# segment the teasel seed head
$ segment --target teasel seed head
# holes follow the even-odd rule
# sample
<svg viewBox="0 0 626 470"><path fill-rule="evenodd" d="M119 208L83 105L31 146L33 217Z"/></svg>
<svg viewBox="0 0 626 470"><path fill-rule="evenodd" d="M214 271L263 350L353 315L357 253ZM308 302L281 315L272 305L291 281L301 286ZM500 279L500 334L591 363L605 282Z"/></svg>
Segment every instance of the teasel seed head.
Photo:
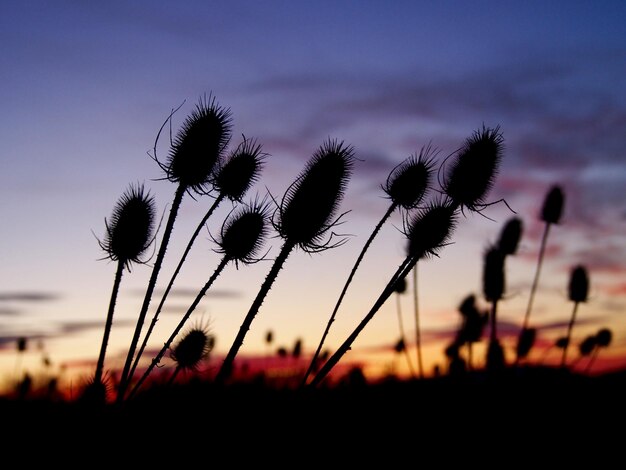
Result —
<svg viewBox="0 0 626 470"><path fill-rule="evenodd" d="M526 328L521 331L518 342L516 348L516 353L518 358L525 358L528 354L532 348L535 342L536 338L536 328Z"/></svg>
<svg viewBox="0 0 626 470"><path fill-rule="evenodd" d="M549 224L559 224L562 215L564 203L564 193L561 187L557 185L553 185L547 194L544 201L541 214L541 220Z"/></svg>
<svg viewBox="0 0 626 470"><path fill-rule="evenodd" d="M574 267L571 273L569 285L569 299L574 302L586 302L588 298L589 280L586 268L581 265Z"/></svg>
<svg viewBox="0 0 626 470"><path fill-rule="evenodd" d="M579 345L579 352L581 356L588 356L595 349L597 342L596 335L589 335L583 339L583 341Z"/></svg>
<svg viewBox="0 0 626 470"><path fill-rule="evenodd" d="M406 292L407 288L407 283L406 278L402 277L397 280L394 285L394 292L398 294L402 294Z"/></svg>
<svg viewBox="0 0 626 470"><path fill-rule="evenodd" d="M382 188L392 202L397 205L405 209L412 209L416 207L420 204L431 184L434 166L433 157L433 151L430 145L421 149L418 155L413 155L395 167L388 176L385 184Z"/></svg>
<svg viewBox="0 0 626 470"><path fill-rule="evenodd" d="M99 241L100 246L107 254L107 258L124 263L128 270L132 262L142 263L141 257L153 241L153 235L155 219L155 207L154 198L145 190L143 184L137 184L129 187L115 205L110 221L105 220L106 232L104 241Z"/></svg>
<svg viewBox="0 0 626 470"><path fill-rule="evenodd" d="M503 296L505 288L505 282L504 261L505 257L502 251L496 246L490 246L487 250L484 257L483 278L483 292L486 300L493 302L499 301Z"/></svg>
<svg viewBox="0 0 626 470"><path fill-rule="evenodd" d="M354 161L354 151L352 146L329 139L314 153L304 169L286 191L274 216L273 223L276 230L285 241L298 246L306 252L316 252L342 244L345 240L332 244L333 233L325 243L321 240L343 215L335 217L349 179Z"/></svg>
<svg viewBox="0 0 626 470"><path fill-rule="evenodd" d="M171 354L172 359L176 362L179 368L189 370L196 370L202 360L208 356L214 346L214 337L209 332L207 327L195 326L188 331L184 335L179 342L172 347Z"/></svg>
<svg viewBox="0 0 626 470"><path fill-rule="evenodd" d="M198 193L206 193L206 186L210 184L212 174L230 140L231 135L232 119L231 111L217 104L214 96L201 98L194 111L187 117L173 142L166 165L162 165L168 180L181 185Z"/></svg>
<svg viewBox="0 0 626 470"><path fill-rule="evenodd" d="M505 256L514 255L517 251L521 237L523 226L522 220L516 216L507 221L500 234L500 237L498 243L498 247Z"/></svg>
<svg viewBox="0 0 626 470"><path fill-rule="evenodd" d="M596 344L601 347L606 347L611 343L612 339L612 332L610 329L606 328L601 328L596 334Z"/></svg>
<svg viewBox="0 0 626 470"><path fill-rule="evenodd" d="M456 226L456 220L455 211L453 207L447 204L439 202L431 202L428 207L415 213L411 217L408 230L405 229L405 233L408 239L407 256L411 256L415 260L434 256L438 256L438 252L449 243L449 239Z"/></svg>
<svg viewBox="0 0 626 470"><path fill-rule="evenodd" d="M442 186L445 193L456 207L466 208L471 211L478 211L486 205L485 199L493 185L499 169L503 154L503 137L498 126L492 129L483 125L482 129L474 132L457 152Z"/></svg>
<svg viewBox="0 0 626 470"><path fill-rule="evenodd" d="M565 349L567 346L568 348L569 341L570 340L566 337L559 337L555 342L555 347L559 348L560 349Z"/></svg>
<svg viewBox="0 0 626 470"><path fill-rule="evenodd" d="M243 141L232 151L224 161L220 160L216 167L214 184L216 189L232 201L236 201L241 202L241 199L251 186L259 179L267 154L263 152L260 144L254 139L247 139L244 137Z"/></svg>
<svg viewBox="0 0 626 470"><path fill-rule="evenodd" d="M255 199L250 204L239 206L226 218L222 226L219 239L215 240L219 248L215 250L237 263L250 264L259 261L258 254L264 242L269 230L269 207L266 200Z"/></svg>

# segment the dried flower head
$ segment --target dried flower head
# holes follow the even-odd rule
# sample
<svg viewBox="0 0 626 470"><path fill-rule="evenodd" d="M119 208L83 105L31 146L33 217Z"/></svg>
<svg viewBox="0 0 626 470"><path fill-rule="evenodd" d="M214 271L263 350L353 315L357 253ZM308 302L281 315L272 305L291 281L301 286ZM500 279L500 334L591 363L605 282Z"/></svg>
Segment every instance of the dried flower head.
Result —
<svg viewBox="0 0 626 470"><path fill-rule="evenodd" d="M154 198L145 190L143 185L138 184L129 186L115 206L110 221L105 220L106 234L103 242L99 241L100 246L107 254L107 258L121 262L129 269L132 262L143 262L140 258L152 242L155 216L155 209Z"/></svg>
<svg viewBox="0 0 626 470"><path fill-rule="evenodd" d="M201 98L193 112L187 117L173 142L166 165L160 165L165 172L167 179L199 193L206 192L206 185L210 183L212 172L219 161L230 140L231 135L232 119L231 111L217 104L214 96Z"/></svg>
<svg viewBox="0 0 626 470"><path fill-rule="evenodd" d="M223 254L237 264L240 262L245 264L249 264L258 261L257 255L265 240L268 231L269 209L267 201L255 199L254 201L246 205L240 206L231 213L226 219L222 226L219 239L215 241L219 247L216 251Z"/></svg>
<svg viewBox="0 0 626 470"><path fill-rule="evenodd" d="M586 302L588 297L589 284L589 280L586 268L581 265L579 265L572 269L569 285L569 299L574 302Z"/></svg>
<svg viewBox="0 0 626 470"><path fill-rule="evenodd" d="M254 139L247 139L245 138L229 155L224 162L220 161L217 166L215 173L215 186L218 191L233 201L241 201L241 199L248 189L258 180L267 154L263 152L260 144Z"/></svg>
<svg viewBox="0 0 626 470"><path fill-rule="evenodd" d="M188 331L177 344L172 347L171 354L172 359L177 363L177 367L181 369L192 370L196 370L200 362L208 356L214 345L214 340L213 336L209 334L208 328L199 326L195 326Z"/></svg>
<svg viewBox="0 0 626 470"><path fill-rule="evenodd" d="M606 347L611 343L612 339L612 332L610 329L606 328L601 328L596 334L596 344L601 347Z"/></svg>
<svg viewBox="0 0 626 470"><path fill-rule="evenodd" d="M333 226L337 224L341 216L335 217L349 178L354 160L354 151L352 146L347 146L342 142L329 139L317 150L307 164L305 168L287 190L284 195L273 221L275 228L282 238L308 252L317 252L342 243L341 241L331 245L332 234L328 241L322 243L321 239Z"/></svg>
<svg viewBox="0 0 626 470"><path fill-rule="evenodd" d="M395 167L388 176L385 184L382 188L395 205L399 206L405 209L411 209L417 207L421 202L431 183L434 165L433 156L433 151L429 145L421 149L418 155L413 155Z"/></svg>
<svg viewBox="0 0 626 470"><path fill-rule="evenodd" d="M579 352L581 356L588 356L595 349L597 342L596 335L589 335L583 339L583 340L579 345Z"/></svg>
<svg viewBox="0 0 626 470"><path fill-rule="evenodd" d="M547 194L544 201L541 214L541 220L549 224L558 224L562 215L564 203L564 193L560 186L554 184Z"/></svg>
<svg viewBox="0 0 626 470"><path fill-rule="evenodd" d="M478 211L486 205L485 198L493 185L502 159L503 149L503 137L498 126L492 129L483 125L482 129L475 132L467 139L462 147L456 152L454 160L442 185L445 193L457 207L466 208L471 211Z"/></svg>
<svg viewBox="0 0 626 470"><path fill-rule="evenodd" d="M500 237L498 243L498 247L505 256L514 255L517 251L522 232L523 224L521 219L517 217L513 217L507 221L500 234Z"/></svg>
<svg viewBox="0 0 626 470"><path fill-rule="evenodd" d="M394 292L400 294L405 293L407 288L407 283L406 278L402 277L395 282L394 287Z"/></svg>
<svg viewBox="0 0 626 470"><path fill-rule="evenodd" d="M564 349L568 347L569 342L569 338L567 337L559 337L555 342L555 347L559 348L560 349Z"/></svg>
<svg viewBox="0 0 626 470"><path fill-rule="evenodd" d="M535 342L536 338L536 328L526 328L521 331L516 348L516 353L518 358L525 358L528 354L532 348Z"/></svg>
<svg viewBox="0 0 626 470"><path fill-rule="evenodd" d="M487 250L484 257L483 276L483 292L486 299L491 302L499 301L503 296L505 288L505 282L504 261L505 257L501 250L496 246L490 246Z"/></svg>
<svg viewBox="0 0 626 470"><path fill-rule="evenodd" d="M453 207L439 202L432 202L426 209L419 211L413 215L409 223L409 229L404 231L408 239L407 255L417 260L434 256L438 256L438 252L449 243L448 241L456 225L455 211Z"/></svg>
<svg viewBox="0 0 626 470"><path fill-rule="evenodd" d="M394 346L394 351L397 353L401 353L405 351L406 347L405 342L403 338L400 338L396 343Z"/></svg>

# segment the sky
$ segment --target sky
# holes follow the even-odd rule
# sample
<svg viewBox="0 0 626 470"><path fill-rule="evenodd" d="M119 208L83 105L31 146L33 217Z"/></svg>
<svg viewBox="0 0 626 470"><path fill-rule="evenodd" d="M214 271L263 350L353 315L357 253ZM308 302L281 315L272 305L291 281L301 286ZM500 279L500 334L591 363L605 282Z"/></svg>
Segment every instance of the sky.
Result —
<svg viewBox="0 0 626 470"><path fill-rule="evenodd" d="M449 244L436 258L418 262L419 320L426 374L446 365L443 351L460 325L459 303L472 293L484 309L489 307L482 293L483 255L508 220L515 215L524 221L519 251L506 262L506 296L498 305L499 329L509 356L524 314L537 261L543 225L537 216L550 186L561 185L566 196L562 221L552 227L530 322L540 330L533 362L558 360L559 354L549 347L565 332L574 307L566 292L573 266L585 265L590 277L590 298L578 308L570 357L577 359L576 343L603 328L612 329L612 343L598 357L594 371L626 367L626 156L626 87L626 3L617 1L437 2L405 1L232 1L126 2L33 1L0 3L0 101L4 110L0 134L0 387L7 387L26 370L36 377L54 374L75 385L93 371L100 347L116 266L98 246L115 203L130 184L143 183L155 198L159 219L166 219L175 191L151 156L158 132L172 110L180 106L170 122L173 136L201 97L210 94L233 114L232 148L244 137L257 139L267 156L259 182L246 194L245 201L268 193L278 200L323 142L330 138L352 145L357 160L339 210L347 212L338 231L349 236L345 245L314 255L295 250L289 257L251 326L239 355L252 363L301 338L305 354L315 351L338 296L363 244L390 204L381 188L392 168L427 145L437 148L437 167L479 128L499 126L504 139L503 160L483 213L462 216ZM268 258L251 266L227 266L195 311L188 324L208 327L216 340L207 368L219 367L282 242L273 232L264 246ZM325 344L335 350L361 321L405 255L401 213L394 213L375 239L359 268ZM389 300L362 332L340 364L360 364L368 374L409 373L407 362L392 350L399 337L398 304L415 369L415 328L412 283L406 293ZM221 204L193 248L156 327L147 352L157 351L221 260L212 241L232 207L231 202ZM106 369L122 366L152 269L149 262L124 272L107 352ZM159 277L157 295L164 286L197 224L211 205L211 197L184 198ZM168 155L170 130L168 126L156 144L160 157ZM28 337L28 350L18 355L15 338ZM161 298L154 297L147 322ZM273 343L266 343L266 332L273 331Z"/></svg>

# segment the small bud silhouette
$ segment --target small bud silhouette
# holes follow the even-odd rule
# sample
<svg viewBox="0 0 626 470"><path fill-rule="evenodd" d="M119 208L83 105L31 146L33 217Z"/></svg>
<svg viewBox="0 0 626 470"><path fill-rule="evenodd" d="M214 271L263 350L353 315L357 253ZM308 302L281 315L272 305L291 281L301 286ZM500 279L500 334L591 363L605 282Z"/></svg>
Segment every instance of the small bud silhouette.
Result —
<svg viewBox="0 0 626 470"><path fill-rule="evenodd" d="M433 160L431 147L427 146L420 151L419 155L414 155L409 158L397 166L391 171L383 188L384 191L394 204L405 209L411 209L416 207L422 200L431 182L433 171Z"/></svg>
<svg viewBox="0 0 626 470"><path fill-rule="evenodd" d="M194 327L188 331L178 343L172 347L171 356L176 363L178 369L195 370L203 359L207 357L211 350L214 343L211 336L203 327Z"/></svg>
<svg viewBox="0 0 626 470"><path fill-rule="evenodd" d="M572 269L569 286L569 299L574 302L586 302L588 297L589 281L587 271L584 266L579 265Z"/></svg>
<svg viewBox="0 0 626 470"><path fill-rule="evenodd" d="M564 193L560 186L554 185L550 189L545 198L541 213L541 220L548 224L558 224L562 216L564 201Z"/></svg>
<svg viewBox="0 0 626 470"><path fill-rule="evenodd" d="M264 160L267 155L262 150L261 145L257 141L244 138L243 142L238 145L235 150L230 153L225 162L218 162L214 184L217 190L226 197L233 201L241 201L241 199L246 192L258 179L264 163Z"/></svg>
<svg viewBox="0 0 626 470"><path fill-rule="evenodd" d="M505 287L504 254L497 246L490 246L484 256L483 281L483 292L486 300L492 302L496 302L500 300L504 293Z"/></svg>
<svg viewBox="0 0 626 470"><path fill-rule="evenodd" d="M517 358L525 358L528 354L532 348L535 342L536 336L536 328L526 328L521 331L516 348Z"/></svg>
<svg viewBox="0 0 626 470"><path fill-rule="evenodd" d="M522 232L523 224L521 219L517 217L509 219L502 230L500 236L498 243L498 247L505 256L514 255L517 251Z"/></svg>

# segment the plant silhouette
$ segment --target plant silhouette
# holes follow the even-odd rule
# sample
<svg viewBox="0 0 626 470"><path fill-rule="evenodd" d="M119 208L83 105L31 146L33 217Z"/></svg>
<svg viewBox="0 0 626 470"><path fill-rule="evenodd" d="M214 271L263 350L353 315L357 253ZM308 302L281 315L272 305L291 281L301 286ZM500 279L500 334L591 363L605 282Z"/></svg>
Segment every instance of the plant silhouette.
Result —
<svg viewBox="0 0 626 470"><path fill-rule="evenodd" d="M398 321L399 328L400 340L402 345L402 349L403 350L399 351L404 353L406 357L407 363L411 376L415 378L415 373L406 344L405 333L403 323L401 304L401 294L405 293L407 289L407 282L405 278L397 280L394 290L396 299L396 309Z"/></svg>
<svg viewBox="0 0 626 470"><path fill-rule="evenodd" d="M492 245L487 249L484 257L483 272L483 292L485 299L491 303L491 309L489 314L490 326L490 334L487 352L487 357L486 366L488 370L493 371L501 370L505 365L504 351L497 335L497 311L498 303L502 298L505 291L505 275L504 264L505 256L500 247L496 245Z"/></svg>
<svg viewBox="0 0 626 470"><path fill-rule="evenodd" d="M563 349L561 364L562 368L566 366L566 359L568 346L571 342L571 336L576 317L579 304L587 301L589 286L589 279L586 267L582 265L577 265L572 269L568 288L569 300L574 302L573 310L568 325L566 336L567 341Z"/></svg>
<svg viewBox="0 0 626 470"><path fill-rule="evenodd" d="M434 152L430 145L422 148L418 155L413 155L392 169L388 176L385 184L382 188L391 203L385 213L377 224L362 248L343 287L338 299L331 314L324 332L302 381L302 386L306 385L308 378L318 362L319 356L327 336L340 306L358 268L371 244L383 225L397 208L408 210L413 209L421 203L431 183L433 168Z"/></svg>
<svg viewBox="0 0 626 470"><path fill-rule="evenodd" d="M195 371L203 359L207 358L214 345L214 337L207 329L200 326L197 326L192 328L183 336L179 342L172 347L171 357L176 362L176 367L170 378L169 382L170 386L175 380L180 371L184 370L189 371Z"/></svg>
<svg viewBox="0 0 626 470"><path fill-rule="evenodd" d="M260 144L254 139L248 139L244 137L243 141L230 153L225 162L220 159L216 162L214 170L215 175L213 184L218 193L214 202L201 220L191 237L172 276L164 292L136 356L130 373L132 377L158 319L160 313L172 287L197 237L213 213L225 198L230 199L233 203L240 202L252 184L258 180L267 155L263 152Z"/></svg>
<svg viewBox="0 0 626 470"><path fill-rule="evenodd" d="M153 241L155 210L154 198L145 190L143 185L132 185L125 192L115 206L110 221L105 220L106 232L104 241L99 241L99 245L106 253L106 258L118 262L104 330L102 342L94 377L94 383L100 385L102 380L105 356L113 321L115 307L124 269L130 270L131 264L144 262L141 258Z"/></svg>
<svg viewBox="0 0 626 470"><path fill-rule="evenodd" d="M553 185L549 190L545 197L540 215L540 219L544 222L544 228L540 246L539 253L532 285L524 318L518 341L516 363L525 357L532 347L536 334L536 330L528 333L530 316L532 310L534 298L538 287L539 279L545 253L549 232L552 225L559 224L562 217L565 197L561 186L557 185Z"/></svg>
<svg viewBox="0 0 626 470"><path fill-rule="evenodd" d="M159 249L155 261L124 366L118 390L117 402L124 400L126 390L131 380L130 370L143 325L173 228L184 194L191 191L204 195L211 182L211 175L230 139L231 127L231 110L221 107L214 96L210 95L200 100L195 109L186 119L181 129L174 140L166 163L160 163L155 152L154 159L165 174L165 179L178 185L177 186Z"/></svg>
<svg viewBox="0 0 626 470"><path fill-rule="evenodd" d="M600 349L606 348L610 345L613 336L612 331L608 328L601 328L594 337L595 338L593 351L592 351L590 359L585 369L585 373L589 374L593 365L595 362L599 353Z"/></svg>
<svg viewBox="0 0 626 470"><path fill-rule="evenodd" d="M297 247L309 253L320 252L344 243L345 239L332 243L333 234L323 243L323 238L339 221L343 215L335 216L350 176L354 160L354 151L352 147L338 141L329 139L321 145L311 158L302 172L290 186L285 193L280 204L275 211L273 221L274 227L283 240L282 247L241 325L238 333L215 378L217 384L224 384L231 374L234 361L253 320L258 312L262 303L292 250Z"/></svg>
<svg viewBox="0 0 626 470"><path fill-rule="evenodd" d="M219 247L217 251L223 254L223 258L209 279L200 291L160 351L154 358L130 394L131 398L141 386L153 369L157 366L169 347L204 296L228 263L233 262L238 266L239 263L250 264L258 261L257 255L268 232L269 207L265 200L260 201L256 200L250 204L231 213L222 226L220 239L215 241Z"/></svg>

